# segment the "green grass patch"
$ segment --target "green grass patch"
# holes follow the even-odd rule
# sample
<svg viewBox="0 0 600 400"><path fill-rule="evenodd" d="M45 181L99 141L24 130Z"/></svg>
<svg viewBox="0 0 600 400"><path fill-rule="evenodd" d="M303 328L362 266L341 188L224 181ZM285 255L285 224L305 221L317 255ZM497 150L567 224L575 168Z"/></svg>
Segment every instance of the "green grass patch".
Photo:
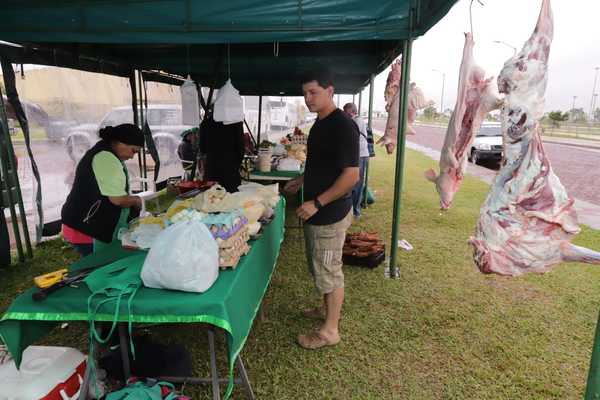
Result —
<svg viewBox="0 0 600 400"><path fill-rule="evenodd" d="M35 141L36 140L43 140L47 139L47 137L45 129L41 127L37 127L33 126L35 127L30 127L30 139ZM11 136L12 142L24 142L25 140L23 132L20 128L15 128L15 133Z"/></svg>
<svg viewBox="0 0 600 400"><path fill-rule="evenodd" d="M296 335L312 328L315 322L302 318L299 310L318 302L305 265L303 237L290 205L286 234L276 271L264 302L267 320L257 321L243 351L247 368L257 398L300 399L581 399L585 388L594 331L600 305L599 287L600 268L581 264L562 264L550 273L512 278L482 275L473 264L472 251L466 241L473 232L479 209L488 189L486 183L467 177L451 211L440 213L434 186L423 178L423 171L437 163L408 149L406 160L405 185L402 197L401 236L415 246L412 252L399 251L400 279L385 279L382 267L372 270L346 266L346 301L341 325L343 341L338 346L320 351L304 351L295 344ZM350 230L378 230L389 244L393 196L394 157L380 153L372 160L370 182L378 200ZM36 250L36 258L25 267L16 266L4 271L2 305L4 309L15 295L29 286L33 275L62 266L76 256L55 242ZM204 336L193 325L177 328L162 326L152 331L163 340L190 344L198 373L208 374L208 355ZM56 330L44 343L85 346L85 324L75 324L65 330ZM600 249L600 232L584 228L575 243ZM209 388L192 388L189 384L184 392L200 399L210 398ZM237 388L233 398L243 398L243 392Z"/></svg>

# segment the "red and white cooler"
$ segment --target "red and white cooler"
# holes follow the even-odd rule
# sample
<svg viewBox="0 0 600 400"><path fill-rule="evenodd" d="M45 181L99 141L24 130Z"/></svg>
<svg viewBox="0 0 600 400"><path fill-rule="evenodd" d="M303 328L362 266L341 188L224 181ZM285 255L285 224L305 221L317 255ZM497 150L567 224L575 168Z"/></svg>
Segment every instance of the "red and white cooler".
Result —
<svg viewBox="0 0 600 400"><path fill-rule="evenodd" d="M0 400L67 400L76 399L79 395L79 391L84 375L86 367L86 356L76 349L65 347L30 346L24 351L20 370L17 370L13 359L0 365Z"/></svg>

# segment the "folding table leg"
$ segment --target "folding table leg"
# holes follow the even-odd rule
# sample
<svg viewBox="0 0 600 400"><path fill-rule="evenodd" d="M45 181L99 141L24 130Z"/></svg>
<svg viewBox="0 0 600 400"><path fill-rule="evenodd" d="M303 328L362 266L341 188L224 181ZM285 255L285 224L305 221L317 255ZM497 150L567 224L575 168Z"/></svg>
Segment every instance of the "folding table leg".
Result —
<svg viewBox="0 0 600 400"><path fill-rule="evenodd" d="M124 379L126 383L131 376L131 371L129 359L129 347L127 327L125 323L119 323L118 326L119 337L121 358L122 359Z"/></svg>
<svg viewBox="0 0 600 400"><path fill-rule="evenodd" d="M209 348L210 356L210 360L211 376L212 384L213 400L220 400L220 392L219 379L216 360L215 343L215 337L213 329L207 329Z"/></svg>
<svg viewBox="0 0 600 400"><path fill-rule="evenodd" d="M78 400L86 400L89 390L90 379L91 369L91 363L94 362L93 357L90 355L87 360L85 373L84 376L83 381L80 387L80 390Z"/></svg>
<svg viewBox="0 0 600 400"><path fill-rule="evenodd" d="M84 375L82 384L80 385L80 389L79 393L78 400L87 400L89 391L90 389L92 368L96 367L96 360L98 353L98 344L96 343L93 347L93 353L89 354L86 364L86 369ZM95 340L93 335L90 335L90 344Z"/></svg>
<svg viewBox="0 0 600 400"><path fill-rule="evenodd" d="M244 386L248 399L253 400L255 400L255 397L249 381L247 373L242 360L241 356L238 356L236 362L238 365L238 372L239 372L242 383Z"/></svg>

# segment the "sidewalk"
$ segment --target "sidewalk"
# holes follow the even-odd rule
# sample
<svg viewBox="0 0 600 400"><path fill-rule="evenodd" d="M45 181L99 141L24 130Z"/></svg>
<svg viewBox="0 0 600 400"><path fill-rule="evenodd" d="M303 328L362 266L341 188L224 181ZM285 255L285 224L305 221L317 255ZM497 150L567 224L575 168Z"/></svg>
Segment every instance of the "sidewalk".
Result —
<svg viewBox="0 0 600 400"><path fill-rule="evenodd" d="M573 138L565 137L560 137L548 135L542 135L543 142L578 147L600 150L600 140L596 140L571 137ZM443 130L442 134L445 133L446 125L433 123L425 123L415 122L414 126L419 126L437 128Z"/></svg>
<svg viewBox="0 0 600 400"><path fill-rule="evenodd" d="M594 149L600 150L600 141L584 139L574 138L555 137L551 136L543 135L542 140L547 143L552 143L571 146L578 147Z"/></svg>

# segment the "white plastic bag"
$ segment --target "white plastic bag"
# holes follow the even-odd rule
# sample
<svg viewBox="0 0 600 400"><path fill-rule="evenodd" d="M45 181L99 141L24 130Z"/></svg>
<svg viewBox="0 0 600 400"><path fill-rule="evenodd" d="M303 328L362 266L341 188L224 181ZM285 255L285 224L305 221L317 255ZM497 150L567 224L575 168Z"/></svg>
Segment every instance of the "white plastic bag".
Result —
<svg viewBox="0 0 600 400"><path fill-rule="evenodd" d="M217 122L223 122L225 125L244 121L243 101L237 89L232 85L230 80L227 80L224 86L220 88L214 105L213 119Z"/></svg>
<svg viewBox="0 0 600 400"><path fill-rule="evenodd" d="M278 164L277 170L282 171L288 171L299 172L301 167L301 162L296 159L291 157L287 157L282 159L281 159Z"/></svg>
<svg viewBox="0 0 600 400"><path fill-rule="evenodd" d="M141 273L141 278L145 286L152 288L169 289L200 293L208 290L217 279L219 271L219 250L218 245L206 226L198 220L190 220L171 225L159 234L155 240L145 260Z"/></svg>
<svg viewBox="0 0 600 400"><path fill-rule="evenodd" d="M198 126L200 122L200 114L199 99L196 84L189 76L180 87L182 110L182 124L189 125Z"/></svg>

